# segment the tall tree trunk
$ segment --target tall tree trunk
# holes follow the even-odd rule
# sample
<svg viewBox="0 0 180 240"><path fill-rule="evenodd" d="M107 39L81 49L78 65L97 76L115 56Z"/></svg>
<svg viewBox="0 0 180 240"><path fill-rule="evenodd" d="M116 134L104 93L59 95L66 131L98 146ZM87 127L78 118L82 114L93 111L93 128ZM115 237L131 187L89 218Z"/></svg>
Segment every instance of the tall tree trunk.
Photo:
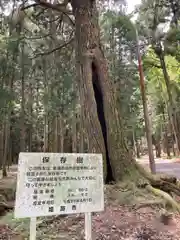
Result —
<svg viewBox="0 0 180 240"><path fill-rule="evenodd" d="M7 176L7 172L6 167L9 161L8 159L10 150L10 133L11 123L12 109L9 105L7 112L4 124L4 149L2 161L3 177L5 177ZM15 75L15 70L13 67L12 72L12 76L11 76L9 81L8 86L7 86L10 93L11 94L12 94L13 88L14 79ZM15 59L15 54L14 56L14 61Z"/></svg>
<svg viewBox="0 0 180 240"><path fill-rule="evenodd" d="M8 106L7 112L4 124L4 149L2 161L3 177L5 177L7 176L7 172L6 167L8 162L8 154L10 150L9 145L10 147L10 136L11 118L13 112L11 106ZM10 95L12 96L13 92L14 81L15 77L15 71L16 71L15 67L13 64L11 71L11 73L8 80L7 86L6 86L8 90ZM19 38L17 41L17 44L13 53L12 61L14 65L15 64L16 63L18 51L19 42ZM20 34L18 31L18 38ZM8 103L5 104L9 105ZM8 59L7 60L8 62Z"/></svg>
<svg viewBox="0 0 180 240"><path fill-rule="evenodd" d="M57 114L54 118L54 125L53 129L54 133L53 144L53 152L58 152L58 117Z"/></svg>
<svg viewBox="0 0 180 240"><path fill-rule="evenodd" d="M47 133L48 135L47 136L47 140L48 152L52 152L52 131L53 131L52 127L52 123L53 119L52 121L52 116L50 116L50 113L48 113L47 118L48 125L48 129Z"/></svg>
<svg viewBox="0 0 180 240"><path fill-rule="evenodd" d="M59 121L59 141L60 139L59 143L60 149L59 149L62 154L64 151L64 134L65 136L64 125L63 118L60 114Z"/></svg>
<svg viewBox="0 0 180 240"><path fill-rule="evenodd" d="M37 148L37 142L38 140L37 141L39 134L38 130L39 128L39 110L40 106L39 101L40 103L39 99L40 93L39 88L40 90L40 85L38 81L37 80L36 87L36 113L35 113L37 117L36 120L36 127L33 140L33 153L34 151L38 151Z"/></svg>
<svg viewBox="0 0 180 240"><path fill-rule="evenodd" d="M45 112L44 119L44 152L47 152L48 150L48 143L49 135L48 133L49 127L48 128L49 124L47 117L47 115Z"/></svg>
<svg viewBox="0 0 180 240"><path fill-rule="evenodd" d="M140 145L138 140L137 135L135 130L133 130L133 136L134 142L134 146L136 154L136 156L139 160L140 158Z"/></svg>
<svg viewBox="0 0 180 240"><path fill-rule="evenodd" d="M72 88L73 87L74 98L73 101L73 110L74 112L72 120L72 152L75 153L77 152L78 145L77 142L78 144L77 131L77 127L78 115L76 110L77 102L77 93L76 95L77 89L77 76L74 80L73 84Z"/></svg>
<svg viewBox="0 0 180 240"><path fill-rule="evenodd" d="M144 116L145 124L146 134L148 149L149 161L151 172L154 173L156 172L155 162L154 157L152 141L152 130L149 118L149 116L147 104L146 91L145 89L144 76L142 62L140 51L139 43L139 39L137 31L136 30L137 44L137 49L138 59L139 67L140 83L141 93L143 105Z"/></svg>
<svg viewBox="0 0 180 240"><path fill-rule="evenodd" d="M85 120L83 116L84 116L84 105L82 101L83 100L82 91L79 91L79 97L78 102L79 100L80 110L78 116L78 138L79 142L78 147L78 152L83 153L85 152L85 148L84 144L85 142L85 138L84 123L83 125L84 120Z"/></svg>
<svg viewBox="0 0 180 240"><path fill-rule="evenodd" d="M167 157L170 158L171 156L170 150L168 142L168 135L167 137L168 133L168 129L167 125L165 125L164 130L165 133L163 139L164 137L164 148L166 149ZM164 107L162 111L164 124L166 124L165 111Z"/></svg>
<svg viewBox="0 0 180 240"><path fill-rule="evenodd" d="M140 146L138 140L136 138L135 142L136 146L136 156L139 160L141 156L140 155Z"/></svg>
<svg viewBox="0 0 180 240"><path fill-rule="evenodd" d="M84 142L85 134L84 130L83 121L84 120L83 117L83 106L81 105L80 120L79 126L80 124L79 132L80 136L78 137L80 138L79 141L79 151L80 153L84 153L85 149L84 148Z"/></svg>
<svg viewBox="0 0 180 240"><path fill-rule="evenodd" d="M4 131L4 152L2 162L3 177L6 177L7 175L6 164L7 166L8 160L9 144L10 129L10 125L9 116L7 116L6 119Z"/></svg>
<svg viewBox="0 0 180 240"><path fill-rule="evenodd" d="M76 111L74 108L74 112L72 120L72 152L75 153L77 152L77 116Z"/></svg>
<svg viewBox="0 0 180 240"><path fill-rule="evenodd" d="M32 142L33 126L33 121L32 123L33 115L33 93L32 84L30 81L29 85L29 89L28 104L29 120L29 124L28 139L28 151L31 152L32 150Z"/></svg>
<svg viewBox="0 0 180 240"><path fill-rule="evenodd" d="M117 180L122 180L129 172L130 176L134 170L135 172L135 162L129 153L126 145L119 113L117 107L117 102L115 98L115 93L112 82L108 76L108 71L107 62L102 51L100 40L100 31L98 23L98 15L96 5L96 1L88 0L73 0L71 1L75 18L76 51L77 63L77 71L79 79L79 88L81 89L83 98L82 101L86 106L84 110L85 126L87 130L89 141L89 152L103 153L104 165L104 171L107 181Z"/></svg>
<svg viewBox="0 0 180 240"><path fill-rule="evenodd" d="M44 107L44 144L43 149L44 147L44 152L45 152L49 151L48 147L49 135L48 133L49 129L48 112L49 114L48 109L48 93L49 87L48 87L47 70L47 62L45 58L43 60L43 65L44 81L44 103L43 101Z"/></svg>
<svg viewBox="0 0 180 240"><path fill-rule="evenodd" d="M2 161L3 157L4 145L4 128L3 124L0 124L0 170L2 167Z"/></svg>
<svg viewBox="0 0 180 240"><path fill-rule="evenodd" d="M53 9L50 14L49 32L50 33L52 37L50 41L50 50L52 50L56 48L58 41L57 42L56 27L57 27L56 24L55 19L57 18L54 16ZM56 110L53 121L53 147L52 145L53 152L58 152L58 147L60 143L58 142L59 138L58 139L59 132L58 134L59 116L59 109L56 107L55 111ZM52 83L57 81L57 79L58 77L61 82L61 78L58 76L57 71L57 54L55 51L52 55L52 69L53 67L52 76ZM53 92L58 99L58 96L59 98L57 88L53 89ZM53 1L54 4L58 4L58 1L56 0ZM62 93L63 93L64 88L63 90L62 88ZM64 93L63 96L61 97L64 97Z"/></svg>
<svg viewBox="0 0 180 240"><path fill-rule="evenodd" d="M156 150L156 158L161 158L161 146L159 141L158 141L155 146Z"/></svg>
<svg viewBox="0 0 180 240"><path fill-rule="evenodd" d="M12 165L13 159L13 154L12 150L13 150L12 146L13 142L11 130L11 126L10 128L10 134L9 145L8 160L8 169L9 171L9 167Z"/></svg>
<svg viewBox="0 0 180 240"><path fill-rule="evenodd" d="M22 43L21 52L21 112L20 129L21 129L20 136L20 150L21 152L25 152L25 140L26 136L25 123L25 74L24 57L24 42Z"/></svg>

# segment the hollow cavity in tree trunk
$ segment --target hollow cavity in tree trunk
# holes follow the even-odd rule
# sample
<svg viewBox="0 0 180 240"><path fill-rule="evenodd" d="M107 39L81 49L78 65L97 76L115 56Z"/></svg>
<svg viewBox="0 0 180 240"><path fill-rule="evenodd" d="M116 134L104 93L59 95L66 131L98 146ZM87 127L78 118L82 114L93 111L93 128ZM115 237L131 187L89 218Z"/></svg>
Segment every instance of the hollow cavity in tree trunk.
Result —
<svg viewBox="0 0 180 240"><path fill-rule="evenodd" d="M110 162L108 149L107 140L107 129L105 119L104 111L103 96L99 82L98 74L97 71L96 67L94 63L92 63L92 80L94 92L94 95L95 99L97 108L98 118L100 123L103 136L105 148L106 154L107 173L107 175L105 181L107 183L114 181L112 170Z"/></svg>

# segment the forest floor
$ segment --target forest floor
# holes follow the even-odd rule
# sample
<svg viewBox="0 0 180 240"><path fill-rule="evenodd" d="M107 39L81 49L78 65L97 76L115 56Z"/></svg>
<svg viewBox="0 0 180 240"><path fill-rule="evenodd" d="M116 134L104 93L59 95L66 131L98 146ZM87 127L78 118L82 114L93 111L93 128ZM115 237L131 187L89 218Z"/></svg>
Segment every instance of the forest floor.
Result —
<svg viewBox="0 0 180 240"><path fill-rule="evenodd" d="M132 183L128 183L121 185L111 185L105 186L105 211L93 214L92 218L93 234L92 240L180 240L180 215L173 212L171 221L166 225L162 223L161 216L163 211L162 200L154 197L144 190L140 192L136 189ZM79 215L58 216L54 217L38 218L37 231L37 240L79 240L84 239L84 214L77 214ZM4 216L0 217L0 240L23 240L28 239L29 229L29 219L14 219L13 212L9 212ZM16 168L12 167L10 172L8 178L4 180L0 180L0 189L5 188L11 188L16 182ZM180 170L180 162L179 165Z"/></svg>

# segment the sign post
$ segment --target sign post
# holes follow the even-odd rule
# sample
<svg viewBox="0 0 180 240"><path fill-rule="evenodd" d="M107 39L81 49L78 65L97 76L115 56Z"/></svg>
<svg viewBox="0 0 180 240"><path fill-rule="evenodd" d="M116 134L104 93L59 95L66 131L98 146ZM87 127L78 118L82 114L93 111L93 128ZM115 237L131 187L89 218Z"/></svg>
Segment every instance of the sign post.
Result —
<svg viewBox="0 0 180 240"><path fill-rule="evenodd" d="M91 214L92 213L88 212L86 213L85 214L85 240L92 240L92 223Z"/></svg>
<svg viewBox="0 0 180 240"><path fill-rule="evenodd" d="M91 213L105 210L104 209L103 173L102 154L85 154L41 153L29 153L20 153L19 158L18 172L15 211L15 218L22 218L27 217L31 218L30 227L30 240L36 240L36 217L41 216L46 216L70 214L85 213L85 240L92 240L91 217Z"/></svg>
<svg viewBox="0 0 180 240"><path fill-rule="evenodd" d="M36 240L36 217L32 217L30 220L30 240Z"/></svg>

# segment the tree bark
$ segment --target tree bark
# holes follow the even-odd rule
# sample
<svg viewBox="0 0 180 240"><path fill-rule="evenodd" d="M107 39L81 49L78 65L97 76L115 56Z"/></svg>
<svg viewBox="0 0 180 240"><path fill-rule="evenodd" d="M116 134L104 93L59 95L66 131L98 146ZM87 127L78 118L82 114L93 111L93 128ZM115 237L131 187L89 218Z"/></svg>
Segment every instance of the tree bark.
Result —
<svg viewBox="0 0 180 240"><path fill-rule="evenodd" d="M141 156L140 155L140 144L138 138L137 138L135 130L133 130L134 134L134 140L135 144L134 142L136 152L136 156L139 160Z"/></svg>
<svg viewBox="0 0 180 240"><path fill-rule="evenodd" d="M77 99L77 95L74 100L73 98L73 110L74 112L72 120L72 152L75 153L77 152L77 116L76 109ZM77 86L76 81L74 84L73 82L73 86L74 96L76 93L77 88L76 84Z"/></svg>
<svg viewBox="0 0 180 240"><path fill-rule="evenodd" d="M80 121L79 125L80 123L79 135L80 133L79 144L79 151L80 153L84 153L85 149L84 148L84 141L85 135L83 125L83 120L84 122L83 115L83 105L81 105L80 116L79 121Z"/></svg>
<svg viewBox="0 0 180 240"><path fill-rule="evenodd" d="M126 146L120 115L118 111L117 104L115 97L115 90L111 81L108 76L108 70L107 63L102 50L100 42L100 31L98 23L98 15L96 5L96 1L88 0L71 0L75 21L76 48L77 70L79 80L79 87L82 92L82 101L86 107L84 108L85 128L87 131L89 142L89 152L102 153L104 161L104 172L107 181L117 180L121 180L128 174L132 174L135 169L135 163Z"/></svg>
<svg viewBox="0 0 180 240"><path fill-rule="evenodd" d="M160 142L157 142L156 146L155 144L156 152L156 158L161 158L161 147Z"/></svg>
<svg viewBox="0 0 180 240"><path fill-rule="evenodd" d="M59 149L62 154L64 151L64 134L65 136L64 125L63 118L60 114L59 121L59 146L60 148Z"/></svg>
<svg viewBox="0 0 180 240"><path fill-rule="evenodd" d="M58 152L58 117L57 114L54 118L54 127L53 125L54 132L53 147L53 152Z"/></svg>
<svg viewBox="0 0 180 240"><path fill-rule="evenodd" d="M163 151L167 154L168 159L169 158L171 157L171 154L168 142L167 130L165 130L165 132L163 136L163 149L164 147Z"/></svg>
<svg viewBox="0 0 180 240"><path fill-rule="evenodd" d="M4 128L3 124L0 123L0 170L2 167L2 161L3 157L4 145L4 130L3 126Z"/></svg>
<svg viewBox="0 0 180 240"><path fill-rule="evenodd" d="M3 177L5 177L7 176L7 172L6 167L9 161L8 160L8 154L10 150L10 132L12 112L12 107L10 106L8 106L7 113L5 118L4 125L4 149L2 161ZM12 69L11 74L9 78L9 80L6 87L11 95L12 95L13 91L14 82L15 76L15 70L16 72L15 66L12 66ZM13 53L13 58L12 56L13 63L15 63L17 59L18 49L19 44L19 40L18 39L16 47ZM6 104L8 105L8 103ZM7 60L8 62L8 59Z"/></svg>
<svg viewBox="0 0 180 240"><path fill-rule="evenodd" d="M9 144L10 128L10 122L9 117L8 115L10 114L7 114L6 121L5 120L4 135L4 150L2 162L3 177L7 177L7 172L6 168L8 161Z"/></svg>
<svg viewBox="0 0 180 240"><path fill-rule="evenodd" d="M48 91L49 89L47 75L47 62L45 58L43 60L43 64L44 80L44 103L43 101L44 109L44 147L43 145L44 152L47 152L48 150L49 133L48 135L49 128L48 113Z"/></svg>
<svg viewBox="0 0 180 240"><path fill-rule="evenodd" d="M20 129L21 129L20 134L20 151L23 152L25 151L25 140L26 136L25 123L25 74L24 57L24 42L22 43L21 54L21 112Z"/></svg>
<svg viewBox="0 0 180 240"><path fill-rule="evenodd" d="M138 57L139 69L140 83L141 93L143 105L144 118L145 122L146 135L148 148L149 162L150 168L152 173L154 173L156 172L156 168L155 163L153 150L152 139L152 129L150 123L148 110L147 103L146 93L144 80L144 76L142 62L140 51L139 42L138 34L136 30L137 46L137 53Z"/></svg>
<svg viewBox="0 0 180 240"><path fill-rule="evenodd" d="M33 121L32 123L33 115L33 93L32 84L30 81L28 88L29 86L28 101L28 105L29 119L29 123L28 138L28 151L31 152L32 152L32 142L33 126ZM32 75L31 77L33 77Z"/></svg>
<svg viewBox="0 0 180 240"><path fill-rule="evenodd" d="M43 149L44 147L44 152L47 152L48 150L48 138L49 140L48 131L49 129L48 124L47 113L45 113L44 118L44 145Z"/></svg>

